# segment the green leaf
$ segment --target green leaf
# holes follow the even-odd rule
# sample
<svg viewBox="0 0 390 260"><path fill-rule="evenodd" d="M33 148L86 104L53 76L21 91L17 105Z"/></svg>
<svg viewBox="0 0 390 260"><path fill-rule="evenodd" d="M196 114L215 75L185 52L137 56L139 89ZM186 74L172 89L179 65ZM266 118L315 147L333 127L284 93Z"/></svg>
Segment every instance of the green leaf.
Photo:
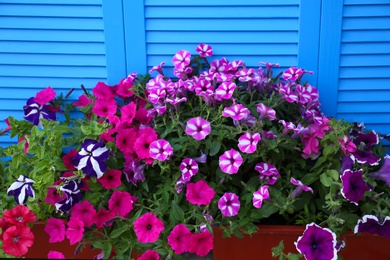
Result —
<svg viewBox="0 0 390 260"><path fill-rule="evenodd" d="M127 229L123 227L121 228L115 229L110 233L110 237L112 238L116 238L118 237L126 231L127 231Z"/></svg>
<svg viewBox="0 0 390 260"><path fill-rule="evenodd" d="M321 183L326 187L330 187L332 183L332 179L325 173L323 173L322 175L321 173L320 179Z"/></svg>
<svg viewBox="0 0 390 260"><path fill-rule="evenodd" d="M327 175L333 179L334 181L338 181L340 173L339 175L338 171L334 170L328 170L327 173Z"/></svg>
<svg viewBox="0 0 390 260"><path fill-rule="evenodd" d="M221 147L221 141L219 140L213 140L211 144L210 151L210 156L212 156L216 155L219 151Z"/></svg>
<svg viewBox="0 0 390 260"><path fill-rule="evenodd" d="M184 219L184 213L181 207L173 200L172 201L172 212L171 212L173 216L176 220L180 221Z"/></svg>

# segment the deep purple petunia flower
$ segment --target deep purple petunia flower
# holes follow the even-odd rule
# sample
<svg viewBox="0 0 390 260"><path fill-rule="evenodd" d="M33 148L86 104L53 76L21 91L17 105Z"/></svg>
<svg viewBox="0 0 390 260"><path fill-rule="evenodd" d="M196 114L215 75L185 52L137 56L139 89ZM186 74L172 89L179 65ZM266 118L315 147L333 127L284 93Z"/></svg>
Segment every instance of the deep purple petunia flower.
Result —
<svg viewBox="0 0 390 260"><path fill-rule="evenodd" d="M228 192L225 192L218 202L218 207L221 211L224 216L227 217L234 216L238 214L240 207L240 203L239 198L236 194Z"/></svg>
<svg viewBox="0 0 390 260"><path fill-rule="evenodd" d="M364 181L362 176L363 170L354 171L350 170L345 170L341 178L342 183L343 187L342 186L341 192L344 198L345 198L352 203L358 205L358 201L364 197L365 192L370 190L370 189Z"/></svg>
<svg viewBox="0 0 390 260"><path fill-rule="evenodd" d="M188 120L185 130L186 134L192 136L195 140L199 141L205 139L207 135L211 134L211 128L210 123L206 120L200 117L196 117Z"/></svg>
<svg viewBox="0 0 390 260"><path fill-rule="evenodd" d="M26 177L27 176L20 175L14 183L8 188L7 193L8 196L14 196L15 201L19 204L21 205L25 204L29 196L35 198L35 193L32 187L33 183L35 183L35 181Z"/></svg>
<svg viewBox="0 0 390 260"><path fill-rule="evenodd" d="M387 215L383 221L379 221L377 217L373 215L366 215L362 217L364 218L358 220L357 224L354 229L354 234L361 232L367 232L373 234L377 234L383 236L384 236L390 239L390 217L388 216Z"/></svg>
<svg viewBox="0 0 390 260"><path fill-rule="evenodd" d="M339 171L339 173L340 175L344 173L345 170L352 170L353 165L354 163L353 159L350 158L352 157L345 155L341 158L341 167Z"/></svg>
<svg viewBox="0 0 390 260"><path fill-rule="evenodd" d="M32 97L27 100L26 104L23 108L24 112L24 117L27 121L31 122L35 125L43 126L40 122L40 119L43 118L49 120L56 120L56 116L55 112L49 110L46 105L41 105L36 102L35 103L34 97Z"/></svg>
<svg viewBox="0 0 390 260"><path fill-rule="evenodd" d="M295 245L299 253L303 254L306 260L333 260L337 259L336 240L336 235L330 230L326 228L323 228L313 223L305 225L307 226L302 236L299 237Z"/></svg>
<svg viewBox="0 0 390 260"><path fill-rule="evenodd" d="M76 168L83 171L87 176L99 178L102 176L107 169L107 165L105 161L109 158L109 151L106 147L102 140L98 141L91 139L86 139L81 146L81 151L74 157L73 157L71 161Z"/></svg>
<svg viewBox="0 0 390 260"><path fill-rule="evenodd" d="M369 178L370 177L374 179L378 179L384 181L390 188L390 155L386 155L384 158L384 162L380 169L377 171L369 174Z"/></svg>
<svg viewBox="0 0 390 260"><path fill-rule="evenodd" d="M83 187L83 182L79 182L75 180L70 181L66 180L68 179L62 178L65 183L67 183L59 189L66 195L66 198L62 200L55 204L56 209L60 211L67 212L69 212L72 207L77 203L81 201L82 197L82 195L79 190Z"/></svg>
<svg viewBox="0 0 390 260"><path fill-rule="evenodd" d="M365 148L369 148L373 146L373 145L377 145L379 143L379 139L378 134L374 131L372 131L368 133L359 132L354 142L356 146L360 146L362 143Z"/></svg>
<svg viewBox="0 0 390 260"><path fill-rule="evenodd" d="M378 165L381 158L374 155L373 154L371 151L366 151L358 150L351 154L351 158L357 162L362 164L367 163L371 165L371 166Z"/></svg>

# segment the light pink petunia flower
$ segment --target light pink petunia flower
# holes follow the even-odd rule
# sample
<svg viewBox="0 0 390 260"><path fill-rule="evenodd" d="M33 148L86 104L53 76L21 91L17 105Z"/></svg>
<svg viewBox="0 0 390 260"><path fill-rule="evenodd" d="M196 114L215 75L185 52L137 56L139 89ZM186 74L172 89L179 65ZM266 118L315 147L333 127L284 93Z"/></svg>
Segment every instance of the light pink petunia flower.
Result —
<svg viewBox="0 0 390 260"><path fill-rule="evenodd" d="M169 157L173 155L173 149L169 142L163 139L158 139L150 144L150 151L149 151L151 159L152 158L160 161L164 161L168 159L169 159Z"/></svg>
<svg viewBox="0 0 390 260"><path fill-rule="evenodd" d="M137 219L134 223L134 229L139 242L144 243L152 243L157 241L160 234L164 229L164 223L159 219L158 219L156 215L150 212L147 212Z"/></svg>
<svg viewBox="0 0 390 260"><path fill-rule="evenodd" d="M240 104L235 104L230 107L226 107L222 112L222 116L226 117L230 117L235 120L240 120L244 118L246 116L250 114L250 112L244 105Z"/></svg>
<svg viewBox="0 0 390 260"><path fill-rule="evenodd" d="M228 192L224 192L226 193L222 196L218 202L218 207L221 211L224 216L227 217L234 216L238 214L240 207L240 203L239 198L236 194Z"/></svg>
<svg viewBox="0 0 390 260"><path fill-rule="evenodd" d="M265 185L263 186L261 186L259 190L253 193L253 206L256 208L261 208L263 201L269 198L269 192L268 190L269 186Z"/></svg>
<svg viewBox="0 0 390 260"><path fill-rule="evenodd" d="M276 111L272 108L266 106L262 103L260 103L256 105L257 109L258 114L259 112L259 118L257 119L262 120L263 118L267 118L271 121L276 119Z"/></svg>
<svg viewBox="0 0 390 260"><path fill-rule="evenodd" d="M258 142L261 140L261 137L259 133L254 133L246 132L241 136L240 136L238 140L239 142L238 146L241 152L248 153L248 154L252 153L256 151Z"/></svg>
<svg viewBox="0 0 390 260"><path fill-rule="evenodd" d="M222 154L219 158L219 165L222 171L222 172L230 174L235 174L238 172L239 168L243 162L243 158L239 152L233 149L231 149Z"/></svg>
<svg viewBox="0 0 390 260"><path fill-rule="evenodd" d="M205 137L211 133L211 128L210 123L206 120L200 117L197 117L189 119L186 125L186 129L185 130L186 134L191 135L194 139L199 141L204 139Z"/></svg>
<svg viewBox="0 0 390 260"><path fill-rule="evenodd" d="M304 191L308 192L309 190L312 194L313 193L313 189L310 187L303 184L300 180L296 180L295 178L291 177L290 182L292 184L297 186L291 194L290 197L292 199L297 197Z"/></svg>

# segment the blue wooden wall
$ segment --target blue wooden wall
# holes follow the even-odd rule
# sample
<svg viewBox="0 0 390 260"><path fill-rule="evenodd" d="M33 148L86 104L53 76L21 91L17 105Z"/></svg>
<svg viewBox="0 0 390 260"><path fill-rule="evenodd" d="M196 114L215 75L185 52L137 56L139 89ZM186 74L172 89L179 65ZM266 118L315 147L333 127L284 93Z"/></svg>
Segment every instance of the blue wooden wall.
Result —
<svg viewBox="0 0 390 260"><path fill-rule="evenodd" d="M83 84L90 88L98 81L105 81L109 84L114 84L131 72L145 73L153 66L165 60L168 71L172 66L172 57L179 49L186 49L195 55L195 48L200 42L213 45L215 58L242 59L250 66L257 67L260 61L280 63L283 69L292 66L298 66L316 72L306 78L319 89L325 114L354 121L364 122L368 128L373 128L383 133L390 133L390 0L192 0L42 0L0 0L0 128L5 126L3 121L9 114L22 119L21 109L26 99L47 86L51 86L60 92ZM71 98L76 98L80 92L75 92ZM4 143L6 139L0 136L0 143Z"/></svg>

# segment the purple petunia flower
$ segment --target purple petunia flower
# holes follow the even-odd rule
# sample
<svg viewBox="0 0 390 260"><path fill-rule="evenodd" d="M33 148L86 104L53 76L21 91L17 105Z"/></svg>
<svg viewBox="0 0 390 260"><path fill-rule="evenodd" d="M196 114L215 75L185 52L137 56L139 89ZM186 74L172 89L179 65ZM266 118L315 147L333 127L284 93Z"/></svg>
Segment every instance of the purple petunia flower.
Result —
<svg viewBox="0 0 390 260"><path fill-rule="evenodd" d="M239 198L236 194L228 192L225 192L218 202L218 207L221 211L224 216L227 217L234 216L238 214L240 207L240 203Z"/></svg>
<svg viewBox="0 0 390 260"><path fill-rule="evenodd" d="M271 121L276 119L276 111L273 109L264 105L263 103L260 103L256 105L257 109L258 114L259 112L259 118L257 119L262 120L263 118L267 118Z"/></svg>
<svg viewBox="0 0 390 260"><path fill-rule="evenodd" d="M354 171L347 169L347 171L346 169L341 177L342 185L344 186L342 187L341 192L344 198L345 198L352 203L358 205L358 201L364 197L365 192L370 190L370 189L364 181L362 176L363 170Z"/></svg>
<svg viewBox="0 0 390 260"><path fill-rule="evenodd" d="M184 182L189 182L192 176L196 175L199 169L198 165L196 161L190 158L186 158L184 159L183 159L181 164L180 165L180 169L182 173L182 177Z"/></svg>
<svg viewBox="0 0 390 260"><path fill-rule="evenodd" d="M149 151L151 158L161 161L164 161L170 158L173 154L173 149L169 142L163 139L160 139L155 141L150 144L150 151Z"/></svg>
<svg viewBox="0 0 390 260"><path fill-rule="evenodd" d="M24 117L27 121L31 122L35 125L41 126L42 127L40 120L42 118L49 120L56 120L56 116L55 112L49 110L46 105L41 105L36 102L35 103L34 97L32 97L27 100L26 104L23 108L24 112Z"/></svg>
<svg viewBox="0 0 390 260"><path fill-rule="evenodd" d="M238 172L239 168L243 162L243 158L239 152L233 149L231 149L222 154L219 158L219 165L222 171L222 172L230 174L235 174Z"/></svg>
<svg viewBox="0 0 390 260"><path fill-rule="evenodd" d="M234 91L236 88L237 87L235 83L233 82L223 82L215 91L215 93L218 99L230 99L233 95Z"/></svg>
<svg viewBox="0 0 390 260"><path fill-rule="evenodd" d="M299 253L303 254L306 260L333 260L337 259L336 239L336 235L332 231L327 228L323 228L315 224L316 223L306 224L306 228L302 236L298 238L297 242L294 243Z"/></svg>
<svg viewBox="0 0 390 260"><path fill-rule="evenodd" d="M197 118L193 118L189 119L186 125L186 129L185 130L186 134L191 135L194 139L199 141L204 139L205 137L211 133L211 128L210 123L206 120L200 117L195 117Z"/></svg>
<svg viewBox="0 0 390 260"><path fill-rule="evenodd" d="M357 224L354 229L354 234L361 232L367 232L373 234L377 234L383 236L384 236L390 239L390 217L388 216L387 215L383 221L379 221L377 217L373 215L366 215L362 217L364 218L358 220Z"/></svg>
<svg viewBox="0 0 390 260"><path fill-rule="evenodd" d="M235 120L240 120L244 118L245 116L250 114L250 112L244 105L240 104L235 104L230 107L224 108L224 110L222 112L222 116L226 117L230 117Z"/></svg>
<svg viewBox="0 0 390 260"><path fill-rule="evenodd" d="M370 173L369 176L370 177L374 179L378 179L384 181L390 188L390 155L386 155L384 158L384 162L380 169L378 171Z"/></svg>
<svg viewBox="0 0 390 260"><path fill-rule="evenodd" d="M241 136L240 136L238 140L239 142L238 146L241 152L251 154L249 153L253 153L256 151L258 142L261 140L261 137L259 133L254 133L246 132Z"/></svg>
<svg viewBox="0 0 390 260"><path fill-rule="evenodd" d="M83 182L79 182L75 180L70 181L65 178L61 178L65 183L66 184L59 189L66 195L65 199L62 200L56 203L55 206L57 210L65 212L69 212L70 210L73 206L74 205L82 200L82 195L80 191L80 190L83 186Z"/></svg>
<svg viewBox="0 0 390 260"><path fill-rule="evenodd" d="M19 204L21 205L25 204L29 196L30 197L35 198L35 192L32 187L33 183L35 183L35 181L25 176L21 175L17 178L17 179L7 190L7 195L10 196L14 196L15 201Z"/></svg>
<svg viewBox="0 0 390 260"><path fill-rule="evenodd" d="M260 181L265 183L266 184L271 185L275 184L276 181L280 175L278 171L274 165L267 163L261 162L263 163L257 163L254 169L260 173Z"/></svg>
<svg viewBox="0 0 390 260"><path fill-rule="evenodd" d="M360 146L362 143L365 148L369 148L373 146L373 145L377 145L379 143L379 139L378 134L374 131L372 131L368 133L359 132L354 142L356 146Z"/></svg>
<svg viewBox="0 0 390 260"><path fill-rule="evenodd" d="M369 164L372 166L378 165L381 158L374 155L373 154L371 151L367 151L357 150L351 154L351 158L355 161L362 164L368 163Z"/></svg>
<svg viewBox="0 0 390 260"><path fill-rule="evenodd" d="M200 150L201 155L197 157L192 158L198 163L206 163L207 161L207 155L202 152L204 151Z"/></svg>
<svg viewBox="0 0 390 260"><path fill-rule="evenodd" d="M269 192L268 190L269 186L265 185L263 186L261 186L259 190L253 193L253 198L252 203L253 201L253 206L256 208L261 208L263 201L269 198Z"/></svg>
<svg viewBox="0 0 390 260"><path fill-rule="evenodd" d="M291 177L290 182L292 184L297 186L292 193L291 192L290 198L293 199L297 197L304 191L311 191L309 192L313 193L313 189L305 185L300 181L295 179L296 178Z"/></svg>
<svg viewBox="0 0 390 260"><path fill-rule="evenodd" d="M130 182L135 186L137 186L137 182L139 181L144 182L145 180L145 175L144 170L146 166L146 164L141 163L141 160L139 159L135 159L137 160L133 160L130 162L125 164L124 173L126 178L128 182Z"/></svg>
<svg viewBox="0 0 390 260"><path fill-rule="evenodd" d="M83 171L87 176L99 178L103 176L104 173L107 169L107 165L105 161L109 158L109 151L106 147L102 140L98 141L91 139L86 139L81 146L81 151L74 157L73 157L71 161L76 168Z"/></svg>

